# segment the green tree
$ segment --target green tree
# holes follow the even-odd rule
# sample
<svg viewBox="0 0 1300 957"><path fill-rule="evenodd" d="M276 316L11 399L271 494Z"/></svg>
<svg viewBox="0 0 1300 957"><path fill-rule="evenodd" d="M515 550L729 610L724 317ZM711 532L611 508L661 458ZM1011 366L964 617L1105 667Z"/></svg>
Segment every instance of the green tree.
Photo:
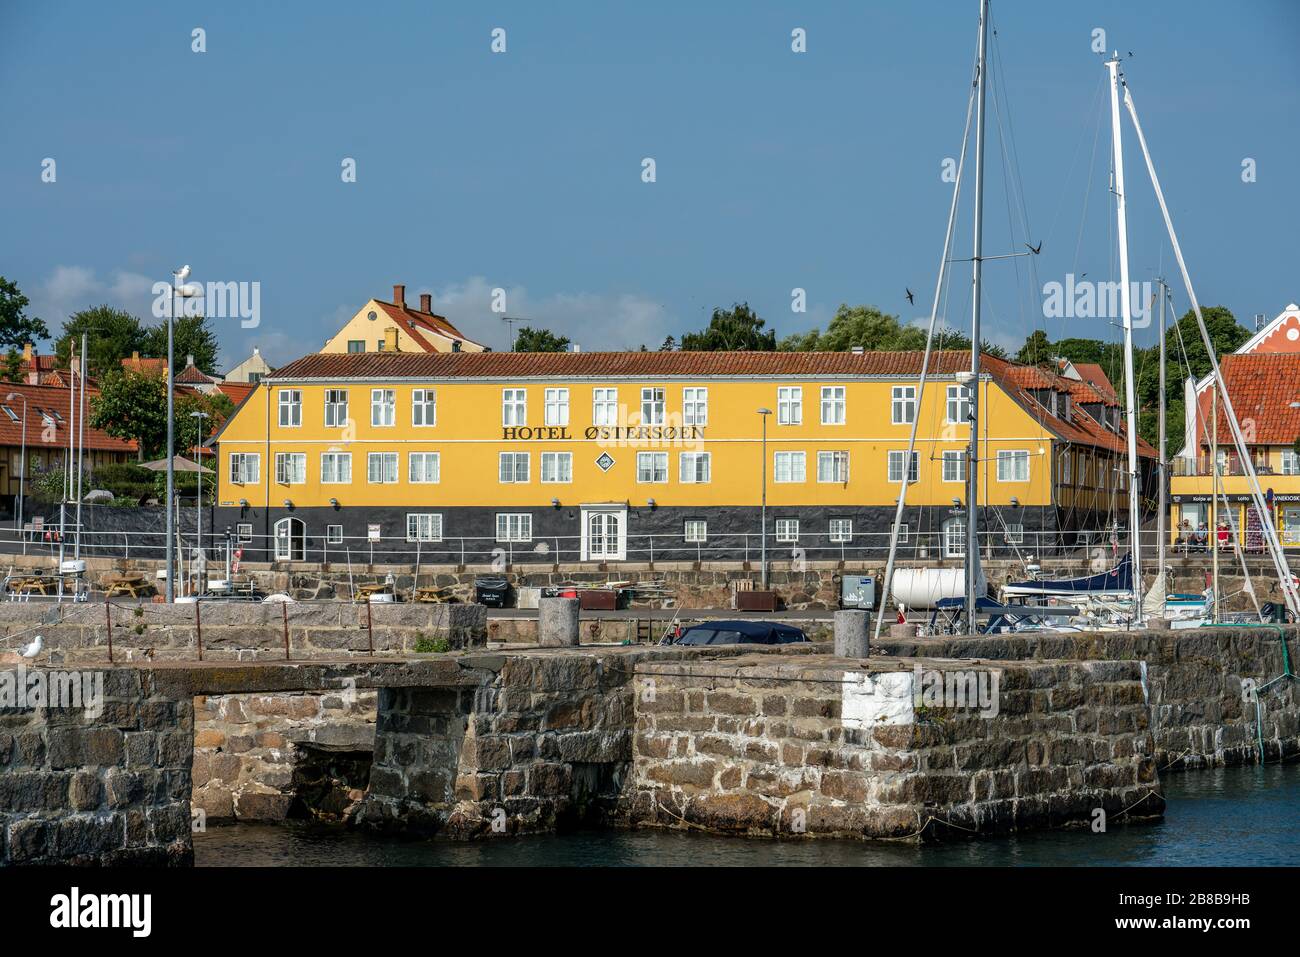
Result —
<svg viewBox="0 0 1300 957"><path fill-rule="evenodd" d="M676 351L678 348L677 342L674 336L670 335L665 338L658 351Z"/></svg>
<svg viewBox="0 0 1300 957"><path fill-rule="evenodd" d="M194 316L180 316L175 319L173 331L173 353L177 370L183 369L186 356L192 354L197 368L206 373L216 374L219 344L206 316ZM144 345L141 350L144 354L156 357L167 357L167 330L165 321L159 325L145 329ZM122 357L130 356L129 350Z"/></svg>
<svg viewBox="0 0 1300 957"><path fill-rule="evenodd" d="M1041 329L1032 332L1016 355L1016 361L1032 365L1041 365L1049 363L1056 354L1052 345L1045 332Z"/></svg>
<svg viewBox="0 0 1300 957"><path fill-rule="evenodd" d="M537 352L554 353L565 352L570 344L570 338L558 336L546 329L524 326L519 329L515 342L514 352Z"/></svg>
<svg viewBox="0 0 1300 957"><path fill-rule="evenodd" d="M11 347L3 356L3 381L14 383L22 382L24 378L22 367L23 363L22 354L16 349Z"/></svg>
<svg viewBox="0 0 1300 957"><path fill-rule="evenodd" d="M101 393L91 399L91 425L119 438L139 442L139 461L161 457L166 446L167 420L167 388L165 378L132 371L123 372L119 369L107 372L101 380Z"/></svg>
<svg viewBox="0 0 1300 957"><path fill-rule="evenodd" d="M688 333L681 337L681 351L772 351L776 349L775 330L765 328L765 321L760 317L745 303L736 303L729 309L714 308L708 327L700 332Z"/></svg>
<svg viewBox="0 0 1300 957"><path fill-rule="evenodd" d="M20 290L16 283L0 275L0 347L8 346L21 348L25 343L42 341L49 338L49 330L40 318L26 316L26 308L29 304L29 300Z"/></svg>
<svg viewBox="0 0 1300 957"><path fill-rule="evenodd" d="M54 346L59 366L68 367L71 347L74 342L79 351L82 333L87 335L89 358L89 375L100 377L121 369L120 360L131 356L132 351L145 351L146 333L139 319L130 313L103 304L74 313L64 322L62 333Z"/></svg>

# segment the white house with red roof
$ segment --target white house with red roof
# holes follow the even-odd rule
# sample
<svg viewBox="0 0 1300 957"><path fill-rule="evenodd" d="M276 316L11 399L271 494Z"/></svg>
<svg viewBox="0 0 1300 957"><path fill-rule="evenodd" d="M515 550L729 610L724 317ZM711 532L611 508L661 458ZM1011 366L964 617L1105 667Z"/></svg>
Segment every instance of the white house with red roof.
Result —
<svg viewBox="0 0 1300 957"><path fill-rule="evenodd" d="M358 353L383 351L411 353L484 352L489 348L464 336L447 318L432 312L432 296L428 293L421 294L419 310L407 305L405 298L405 284L394 284L392 302L372 298L333 336L325 344L320 353Z"/></svg>

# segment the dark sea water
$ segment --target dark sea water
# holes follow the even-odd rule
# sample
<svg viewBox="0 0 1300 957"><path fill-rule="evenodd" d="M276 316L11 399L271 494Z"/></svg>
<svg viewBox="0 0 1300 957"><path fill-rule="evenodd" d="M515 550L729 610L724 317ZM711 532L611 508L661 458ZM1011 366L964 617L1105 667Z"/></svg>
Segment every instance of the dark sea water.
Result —
<svg viewBox="0 0 1300 957"><path fill-rule="evenodd" d="M780 841L719 837L694 833L591 831L470 843L388 838L351 830L296 823L280 825L240 824L214 827L194 838L198 866L770 866L972 866L1107 865L1162 866L1300 865L1300 764L1291 764L1169 773L1161 781L1168 804L1165 820L1156 824L1112 824L1106 833L1059 831L922 846L835 840Z"/></svg>

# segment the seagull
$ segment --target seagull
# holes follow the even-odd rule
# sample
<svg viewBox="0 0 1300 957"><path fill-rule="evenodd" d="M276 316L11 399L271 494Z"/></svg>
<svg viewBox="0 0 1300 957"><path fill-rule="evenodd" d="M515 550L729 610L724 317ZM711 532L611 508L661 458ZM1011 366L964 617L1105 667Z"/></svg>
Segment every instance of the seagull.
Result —
<svg viewBox="0 0 1300 957"><path fill-rule="evenodd" d="M1023 244L1030 250L1032 254L1037 255L1041 252L1042 242L1041 240L1037 246L1033 246L1028 243Z"/></svg>
<svg viewBox="0 0 1300 957"><path fill-rule="evenodd" d="M905 287L906 297L909 303L910 304L914 304L914 296L913 292Z"/></svg>
<svg viewBox="0 0 1300 957"><path fill-rule="evenodd" d="M31 643L23 647L16 649L21 658L29 659L34 659L40 652L43 645L43 638L39 633Z"/></svg>

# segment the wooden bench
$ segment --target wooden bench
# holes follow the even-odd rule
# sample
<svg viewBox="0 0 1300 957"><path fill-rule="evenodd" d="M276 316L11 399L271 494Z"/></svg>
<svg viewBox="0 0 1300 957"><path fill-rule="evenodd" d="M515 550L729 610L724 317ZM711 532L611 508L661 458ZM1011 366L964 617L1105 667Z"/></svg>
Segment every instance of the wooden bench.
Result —
<svg viewBox="0 0 1300 957"><path fill-rule="evenodd" d="M459 602L451 586L426 586L415 589L416 601L422 603L455 603Z"/></svg>
<svg viewBox="0 0 1300 957"><path fill-rule="evenodd" d="M121 594L126 594L133 598L138 598L153 586L139 573L133 573L113 576L106 581L106 587L105 591L106 597L112 597Z"/></svg>

